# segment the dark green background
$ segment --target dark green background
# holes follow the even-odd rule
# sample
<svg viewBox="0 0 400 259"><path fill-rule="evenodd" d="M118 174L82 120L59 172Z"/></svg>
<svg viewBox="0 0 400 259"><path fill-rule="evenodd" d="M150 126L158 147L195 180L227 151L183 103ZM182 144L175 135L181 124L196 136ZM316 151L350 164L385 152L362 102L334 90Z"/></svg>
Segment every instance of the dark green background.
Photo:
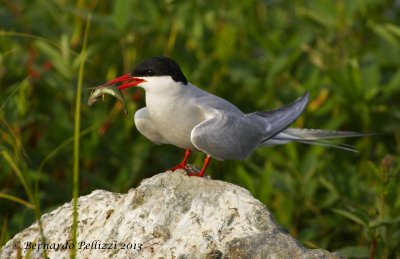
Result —
<svg viewBox="0 0 400 259"><path fill-rule="evenodd" d="M311 101L303 115L293 125L301 127L385 133L379 136L345 140L360 151L355 153L321 147L294 144L258 150L246 161L213 162L206 173L213 178L231 182L247 188L270 209L278 222L307 247L320 247L354 257L393 258L400 255L400 192L399 188L400 94L400 2L378 0L342 1L272 1L251 0L237 1L69 1L21 1L5 0L0 3L0 172L0 194L7 194L29 201L22 185L6 156L19 168L29 183L39 187L37 194L43 211L47 212L72 199L72 143L77 76L84 29L88 15L92 14L84 76L80 160L80 194L85 195L96 189L123 192L138 185L141 180L163 171L179 162L184 152L172 146L157 146L139 134L135 128L132 117L135 111L144 105L143 90L133 89L125 92L131 117L125 118L119 104L110 97L90 108L86 104L89 92L86 88L95 86L131 70L137 62L155 55L167 55L178 61L189 80L196 85L230 101L246 112L272 109L292 101L306 91L311 92ZM0 199L0 245L34 221L33 209L7 199ZM190 161L200 167L205 155L198 153Z"/></svg>

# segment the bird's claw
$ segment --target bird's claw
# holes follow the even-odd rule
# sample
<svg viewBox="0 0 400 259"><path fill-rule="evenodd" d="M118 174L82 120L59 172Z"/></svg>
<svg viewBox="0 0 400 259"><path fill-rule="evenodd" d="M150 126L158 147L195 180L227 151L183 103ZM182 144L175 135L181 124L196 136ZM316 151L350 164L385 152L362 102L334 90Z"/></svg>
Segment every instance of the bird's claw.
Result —
<svg viewBox="0 0 400 259"><path fill-rule="evenodd" d="M178 164L167 171L171 171L173 172L180 169L185 170L187 172L187 176L192 176L203 177L203 175L199 169L192 165L188 164L184 165L185 164Z"/></svg>
<svg viewBox="0 0 400 259"><path fill-rule="evenodd" d="M203 177L203 173L201 172L191 172L186 175L189 176Z"/></svg>
<svg viewBox="0 0 400 259"><path fill-rule="evenodd" d="M183 164L179 164L169 169L168 171L172 171L173 172L177 170L182 169L188 172L190 170L188 166Z"/></svg>

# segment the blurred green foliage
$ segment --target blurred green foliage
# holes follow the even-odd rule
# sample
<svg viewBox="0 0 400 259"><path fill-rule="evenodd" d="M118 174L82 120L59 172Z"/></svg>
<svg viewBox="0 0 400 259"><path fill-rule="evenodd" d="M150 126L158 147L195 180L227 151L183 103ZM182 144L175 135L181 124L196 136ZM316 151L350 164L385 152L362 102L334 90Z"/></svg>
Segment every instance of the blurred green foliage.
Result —
<svg viewBox="0 0 400 259"><path fill-rule="evenodd" d="M225 180L245 187L270 208L278 221L296 238L310 248L320 247L356 258L400 258L400 147L400 2L383 0L337 1L329 0L307 1L252 0L234 1L139 1L117 0L113 1L21 0L3 0L0 6L0 247L17 232L31 224L35 218L32 204L39 204L42 212L49 211L72 199L72 140L74 125L74 112L79 60L85 23L88 15L92 14L84 87L92 87L131 70L136 62L155 55L166 55L176 59L191 82L234 103L245 112L275 108L291 101L308 90L312 97L308 108L294 126L302 127L385 133L380 136L346 140L360 150L358 154L320 147L294 144L258 150L246 161L212 162L208 172L213 178ZM85 105L90 90L84 89L81 123L80 176L80 194L85 195L96 189L125 192L143 179L164 171L180 161L184 152L172 146L157 146L139 134L133 124L132 113L144 105L142 90L128 90L130 116L125 118L118 103L111 98L90 108ZM205 155L198 154L190 161L200 166Z"/></svg>

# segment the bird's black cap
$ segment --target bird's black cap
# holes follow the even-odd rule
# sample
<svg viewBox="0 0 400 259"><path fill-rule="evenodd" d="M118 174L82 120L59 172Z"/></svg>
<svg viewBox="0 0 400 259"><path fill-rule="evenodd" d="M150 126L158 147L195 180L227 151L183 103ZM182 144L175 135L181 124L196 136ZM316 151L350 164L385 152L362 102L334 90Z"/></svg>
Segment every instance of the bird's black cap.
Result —
<svg viewBox="0 0 400 259"><path fill-rule="evenodd" d="M182 72L179 65L173 60L167 57L163 56L158 56L147 59L135 67L130 76L136 77L140 77L163 76L171 76L173 80L177 82L181 82L187 85L188 81Z"/></svg>

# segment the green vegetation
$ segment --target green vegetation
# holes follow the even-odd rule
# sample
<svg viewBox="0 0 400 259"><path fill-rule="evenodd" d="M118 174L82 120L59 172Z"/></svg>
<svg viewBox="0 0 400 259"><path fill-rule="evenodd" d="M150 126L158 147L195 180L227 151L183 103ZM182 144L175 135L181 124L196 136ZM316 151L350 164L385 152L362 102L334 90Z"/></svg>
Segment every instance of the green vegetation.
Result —
<svg viewBox="0 0 400 259"><path fill-rule="evenodd" d="M124 193L143 179L163 171L179 162L184 152L172 146L157 146L139 134L134 126L132 115L140 107L144 106L143 91L136 89L125 91L130 116L126 119L119 104L112 97L89 108L86 103L90 91L86 89L100 84L132 69L135 63L154 55L166 55L176 59L191 82L232 102L246 112L271 109L290 102L308 90L312 99L306 111L293 126L302 127L385 133L379 136L345 140L360 150L357 154L323 147L294 144L258 150L246 161L213 161L207 173L216 179L222 179L245 187L270 208L279 223L307 247L320 247L355 258L400 258L400 40L400 1L365 0L355 1L304 0L290 1L269 0L219 1L52 1L4 0L0 6L0 246L22 229L28 226L41 214L70 201L78 186L73 187L74 143L79 135L79 194L84 195L98 188ZM85 28L89 14L91 18L86 51L80 112L76 113L77 90ZM198 152L190 162L201 166L204 156ZM76 114L80 114L80 131L74 136Z"/></svg>

